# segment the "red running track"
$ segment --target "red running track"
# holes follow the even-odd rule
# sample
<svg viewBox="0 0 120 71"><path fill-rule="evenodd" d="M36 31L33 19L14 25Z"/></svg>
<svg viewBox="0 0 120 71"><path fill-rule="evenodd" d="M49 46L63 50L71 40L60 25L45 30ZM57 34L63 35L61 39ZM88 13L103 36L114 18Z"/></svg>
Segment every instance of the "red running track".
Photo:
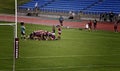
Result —
<svg viewBox="0 0 120 71"><path fill-rule="evenodd" d="M57 20L44 19L36 17L32 17L22 16L18 16L18 22L24 21L26 23L34 24L47 25L58 25L59 23L59 21ZM113 30L114 23L106 22L98 22L97 26L97 30L101 30L114 31L114 28ZM68 26L72 28L85 28L85 24L89 21L74 22L72 21L64 21L63 25L64 23L64 26ZM5 15L1 14L3 15L0 14L0 21L5 21L14 22L15 20L15 16L11 15ZM120 25L118 25L118 30L120 33Z"/></svg>

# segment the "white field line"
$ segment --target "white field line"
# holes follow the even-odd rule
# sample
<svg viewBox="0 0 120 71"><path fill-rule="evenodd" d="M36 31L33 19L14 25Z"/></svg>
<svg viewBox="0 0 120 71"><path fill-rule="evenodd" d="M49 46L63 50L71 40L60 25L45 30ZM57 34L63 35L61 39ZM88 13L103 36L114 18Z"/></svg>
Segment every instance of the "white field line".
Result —
<svg viewBox="0 0 120 71"><path fill-rule="evenodd" d="M5 58L0 58L0 60L5 60L14 59L11 57L3 57Z"/></svg>
<svg viewBox="0 0 120 71"><path fill-rule="evenodd" d="M81 57L98 57L111 56L120 56L120 54L113 54L111 55L72 55L60 56L40 56L28 57L19 57L21 58L32 59L36 58L35 59L39 58L37 59L42 58L68 58Z"/></svg>
<svg viewBox="0 0 120 71"><path fill-rule="evenodd" d="M6 24L1 24L0 22L0 26L13 26L16 25L12 23Z"/></svg>
<svg viewBox="0 0 120 71"><path fill-rule="evenodd" d="M0 71L10 71L10 70L0 70ZM11 70L12 71L12 70Z"/></svg>
<svg viewBox="0 0 120 71"><path fill-rule="evenodd" d="M45 70L58 69L68 69L81 68L90 68L103 67L120 67L120 65L83 65L79 66L71 66L61 67L63 66L59 67L51 67L39 68L20 68L16 70L26 71L24 70L30 70L28 71L33 70L40 70L47 69Z"/></svg>
<svg viewBox="0 0 120 71"><path fill-rule="evenodd" d="M34 59L47 58L68 58L81 57L103 57L116 56L120 56L120 54L113 54L109 55L72 55L60 56L37 56L25 57L20 57L18 58L27 59ZM1 59L13 59L10 57L6 58L8 57L4 58L0 58Z"/></svg>

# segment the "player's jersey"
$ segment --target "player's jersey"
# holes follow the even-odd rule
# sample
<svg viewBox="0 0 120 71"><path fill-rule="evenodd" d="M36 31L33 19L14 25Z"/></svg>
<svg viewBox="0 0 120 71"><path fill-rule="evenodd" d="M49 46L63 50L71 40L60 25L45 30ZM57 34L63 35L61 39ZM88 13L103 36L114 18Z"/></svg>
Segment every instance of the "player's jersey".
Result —
<svg viewBox="0 0 120 71"><path fill-rule="evenodd" d="M62 32L60 27L59 29L58 27L58 34L61 35L61 31Z"/></svg>
<svg viewBox="0 0 120 71"><path fill-rule="evenodd" d="M58 28L58 31L61 31L61 28Z"/></svg>
<svg viewBox="0 0 120 71"><path fill-rule="evenodd" d="M64 21L63 17L61 17L60 16L59 21Z"/></svg>
<svg viewBox="0 0 120 71"><path fill-rule="evenodd" d="M25 26L21 26L21 33L24 34L25 34Z"/></svg>

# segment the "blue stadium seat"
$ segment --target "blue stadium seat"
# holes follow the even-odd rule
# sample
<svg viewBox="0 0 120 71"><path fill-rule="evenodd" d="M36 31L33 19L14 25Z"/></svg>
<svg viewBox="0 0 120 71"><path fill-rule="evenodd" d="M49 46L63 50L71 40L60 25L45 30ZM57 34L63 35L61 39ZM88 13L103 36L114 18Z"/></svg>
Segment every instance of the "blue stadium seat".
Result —
<svg viewBox="0 0 120 71"><path fill-rule="evenodd" d="M47 8L54 8L54 10L57 10L55 11L60 12L64 10L65 12L74 11L75 12L79 12L85 9L92 4L98 1L99 0L58 0L54 2L51 2L53 3L46 5L48 6L44 6L44 11L46 7ZM58 11L58 9L59 9L59 10ZM65 10L66 10L67 11L65 11Z"/></svg>
<svg viewBox="0 0 120 71"><path fill-rule="evenodd" d="M115 13L120 13L120 0L104 0L103 2L96 5L84 11L85 12L90 12L88 11L93 12L99 12L97 13L106 12L110 12L111 11Z"/></svg>
<svg viewBox="0 0 120 71"><path fill-rule="evenodd" d="M64 12L68 13L70 11L78 12L83 11L84 13L88 13L92 14L90 13L98 14L104 12L108 12L112 11L116 13L120 13L120 0L103 0L103 2L99 2L99 0L54 0L56 1L52 0L33 0L20 6L17 6L21 9L25 9L29 8L34 9L36 3L38 3L38 6L41 11L54 12Z"/></svg>

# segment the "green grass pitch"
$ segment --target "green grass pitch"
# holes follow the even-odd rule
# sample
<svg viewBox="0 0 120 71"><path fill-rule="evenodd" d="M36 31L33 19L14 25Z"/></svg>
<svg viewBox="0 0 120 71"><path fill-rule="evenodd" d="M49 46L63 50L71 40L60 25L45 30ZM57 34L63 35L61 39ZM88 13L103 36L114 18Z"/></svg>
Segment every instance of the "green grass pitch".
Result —
<svg viewBox="0 0 120 71"><path fill-rule="evenodd" d="M6 71L7 70L8 71L12 71L13 57L13 46L14 40L13 42L14 38L14 30L13 32L14 28L11 26L0 26L0 33L1 31L0 36L0 71L3 71L1 70Z"/></svg>
<svg viewBox="0 0 120 71"><path fill-rule="evenodd" d="M0 0L0 15L1 13L6 14L15 14L15 0ZM31 0L16 0L18 4L17 5L19 6Z"/></svg>
<svg viewBox="0 0 120 71"><path fill-rule="evenodd" d="M74 29L62 29L62 39L60 40L50 41L46 41L28 40L24 40L20 39L20 55L19 59L16 60L16 71L120 71L120 33L117 33L105 31L97 31L89 32L84 30ZM9 46L3 47L0 46L0 70L3 71L10 71L12 66L12 52L13 48L12 47L10 48ZM1 41L0 45L10 45L14 42L8 43L14 39L12 39L13 34L9 34L11 33L13 29L10 28L5 28L9 31L3 30L1 29L5 29L0 27L0 32L8 32L8 35L10 36L4 36L5 34L0 34L0 40L7 43L2 43ZM33 31L42 29L43 30L47 30L51 31L51 27L49 26L36 25L30 24L26 24L26 33L29 34ZM18 36L20 37L20 27L18 24ZM7 41L6 41L8 37L12 37Z"/></svg>

